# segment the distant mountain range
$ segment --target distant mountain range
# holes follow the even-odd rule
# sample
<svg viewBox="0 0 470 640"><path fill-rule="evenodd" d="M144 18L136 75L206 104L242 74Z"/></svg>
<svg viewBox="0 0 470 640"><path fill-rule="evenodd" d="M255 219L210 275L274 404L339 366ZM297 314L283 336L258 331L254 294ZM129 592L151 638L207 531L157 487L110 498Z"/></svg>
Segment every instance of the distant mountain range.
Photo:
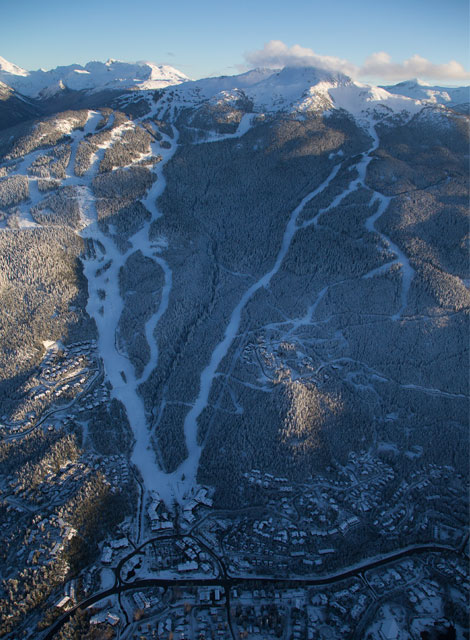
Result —
<svg viewBox="0 0 470 640"><path fill-rule="evenodd" d="M157 65L150 62L143 62L129 63L110 59L105 63L93 61L88 63L84 66L78 65L61 66L49 71L42 70L28 71L17 66L0 57L0 80L16 91L30 98L48 98L64 90L85 91L91 92L96 91L122 89L157 89L189 80L186 75L170 66L166 65Z"/></svg>
<svg viewBox="0 0 470 640"><path fill-rule="evenodd" d="M342 108L354 113L381 104L395 111L405 110L414 112L425 103L464 110L469 101L470 87L454 88L428 85L418 80L411 80L391 86L376 87L355 82L343 74L310 67L293 67L280 70L266 69L255 69L239 75L214 77L192 81L182 72L170 66L144 62L129 63L110 59L106 63L91 61L84 66L78 65L61 66L48 71L42 70L28 71L0 57L0 89L2 101L14 99L11 105L18 116L18 100L22 101L20 116L44 112L44 104L73 93L76 103L76 91L91 98L98 93L154 90L175 87L181 103L192 106L202 100L210 100L220 103L248 100L252 103L255 111L277 111L290 110L303 111L321 108Z"/></svg>

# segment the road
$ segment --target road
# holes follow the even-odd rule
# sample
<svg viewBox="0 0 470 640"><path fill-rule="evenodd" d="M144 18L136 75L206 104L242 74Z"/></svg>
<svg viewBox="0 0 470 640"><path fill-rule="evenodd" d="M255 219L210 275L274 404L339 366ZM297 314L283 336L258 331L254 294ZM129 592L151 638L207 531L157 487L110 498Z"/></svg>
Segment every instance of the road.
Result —
<svg viewBox="0 0 470 640"><path fill-rule="evenodd" d="M462 550L439 544L433 544L413 545L404 549L393 552L379 558L368 559L356 565L325 576L313 577L300 577L284 578L265 576L233 576L228 574L223 564L219 565L223 568L223 576L208 578L159 578L137 579L131 582L126 582L121 579L120 574L121 567L131 557L137 553L146 545L155 540L183 537L182 535L172 535L168 534L148 540L120 561L114 569L116 576L116 583L112 588L101 591L83 600L65 613L41 636L41 640L51 640L55 635L78 609L84 609L108 597L136 589L142 589L154 587L186 587L220 586L224 589L226 597L226 604L229 626L233 635L232 625L230 615L230 589L242 585L248 588L258 588L262 585L277 585L279 589L329 585L361 574L365 571L380 567L410 556L434 552L440 553L445 552L458 555L462 554Z"/></svg>

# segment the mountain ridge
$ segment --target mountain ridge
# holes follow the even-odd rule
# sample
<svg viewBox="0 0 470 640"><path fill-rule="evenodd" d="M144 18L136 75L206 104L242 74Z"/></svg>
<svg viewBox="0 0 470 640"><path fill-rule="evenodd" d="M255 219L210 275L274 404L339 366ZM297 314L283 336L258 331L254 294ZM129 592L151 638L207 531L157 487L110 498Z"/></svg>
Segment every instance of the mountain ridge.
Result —
<svg viewBox="0 0 470 640"><path fill-rule="evenodd" d="M442 104L450 107L470 101L470 86L454 87L448 87L428 84L417 78L415 78L392 85L380 85L380 87L391 93L399 94L408 97L427 101L436 104Z"/></svg>
<svg viewBox="0 0 470 640"><path fill-rule="evenodd" d="M96 61L90 61L84 66L76 64L65 66L60 66L48 71L40 69L35 71L27 71L0 57L0 80L17 91L30 98L46 98L58 93L67 88L78 91L83 90L91 92L106 89L129 89L136 86L143 89L157 89L190 79L185 74L169 65L157 65L153 63L144 61L129 63L111 59L104 63Z"/></svg>
<svg viewBox="0 0 470 640"><path fill-rule="evenodd" d="M189 83L193 83L206 90L215 85L220 86L220 91L234 88L244 89L263 82L275 89L280 86L305 83L313 85L326 81L341 85L374 86L354 81L343 73L310 66L286 66L282 68L255 68L240 74L210 77L193 80L179 70L168 64L159 64L149 61L126 62L110 58L105 62L89 61L85 65L75 64L61 66L48 70L41 69L28 71L0 56L0 81L26 97L43 99L48 98L66 89L92 92L107 89L137 89L146 90L159 89ZM392 85L381 84L376 87L392 94L449 106L463 102L469 97L469 87L449 87L428 84L415 77Z"/></svg>

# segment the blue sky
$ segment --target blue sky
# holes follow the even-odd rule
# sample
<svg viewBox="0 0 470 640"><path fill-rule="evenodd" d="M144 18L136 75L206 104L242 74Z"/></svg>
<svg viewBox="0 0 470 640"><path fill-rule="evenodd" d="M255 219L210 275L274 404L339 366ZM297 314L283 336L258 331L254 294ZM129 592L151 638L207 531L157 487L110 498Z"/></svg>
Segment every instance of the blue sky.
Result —
<svg viewBox="0 0 470 640"><path fill-rule="evenodd" d="M264 49L265 42L278 41L277 53L287 54L287 62L300 54L293 46L298 45L320 56L333 56L349 63L361 80L394 81L408 77L416 70L453 84L470 83L455 66L437 67L453 60L468 69L468 0L355 0L282 0L239 0L235 3L211 0L179 0L163 2L159 0L82 0L75 2L64 0L0 0L0 56L27 69L50 68L61 65L113 58L130 61L146 60L173 65L192 77L237 73L244 65L269 64L273 49ZM366 59L378 51L389 54L375 59L365 65ZM403 66L402 62L416 55L420 56Z"/></svg>

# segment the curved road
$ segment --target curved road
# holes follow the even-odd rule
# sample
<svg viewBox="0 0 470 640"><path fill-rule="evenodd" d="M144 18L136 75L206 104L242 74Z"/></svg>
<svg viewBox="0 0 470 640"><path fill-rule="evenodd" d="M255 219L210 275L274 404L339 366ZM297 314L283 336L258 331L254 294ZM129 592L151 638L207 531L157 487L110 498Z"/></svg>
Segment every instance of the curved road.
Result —
<svg viewBox="0 0 470 640"><path fill-rule="evenodd" d="M414 545L373 560L367 560L360 564L323 577L303 577L283 578L262 576L230 576L224 571L225 577L205 578L190 578L162 579L158 578L138 579L132 582L123 582L119 575L120 569L126 560L137 553L142 547L151 542L150 539L122 560L114 570L116 574L116 580L122 582L113 587L99 592L87 598L76 605L57 620L41 638L41 640L51 640L54 636L78 609L84 609L110 596L132 590L157 586L166 588L174 586L220 586L224 588L226 595L226 602L229 603L230 589L241 584L253 587L263 584L276 584L283 588L294 588L302 586L318 586L332 584L357 575L367 570L373 569L412 555L433 552L448 552L459 555L463 552L445 545L433 544ZM165 539L179 536L164 536Z"/></svg>

